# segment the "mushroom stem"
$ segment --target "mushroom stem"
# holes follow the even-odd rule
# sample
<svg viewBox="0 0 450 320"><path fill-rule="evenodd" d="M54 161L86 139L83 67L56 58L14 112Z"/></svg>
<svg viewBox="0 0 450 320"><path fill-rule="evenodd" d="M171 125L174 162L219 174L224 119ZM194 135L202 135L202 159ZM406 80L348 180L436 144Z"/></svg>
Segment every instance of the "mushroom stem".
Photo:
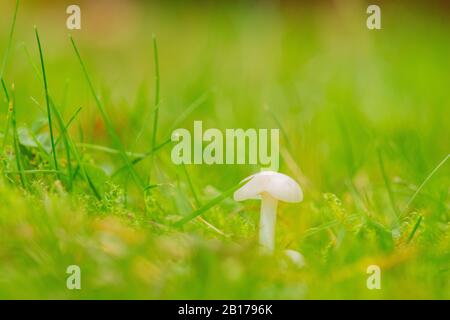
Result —
<svg viewBox="0 0 450 320"><path fill-rule="evenodd" d="M260 245L268 250L269 252L273 252L274 248L274 241L276 218L277 204L278 200L266 193L262 193L261 196L261 210L260 214L259 237Z"/></svg>

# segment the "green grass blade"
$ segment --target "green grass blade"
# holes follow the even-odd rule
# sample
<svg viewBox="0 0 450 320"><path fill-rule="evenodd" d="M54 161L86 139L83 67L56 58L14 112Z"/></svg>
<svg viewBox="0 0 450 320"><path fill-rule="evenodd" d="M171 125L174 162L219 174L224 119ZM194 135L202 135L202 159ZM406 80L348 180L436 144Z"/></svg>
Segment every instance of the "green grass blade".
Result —
<svg viewBox="0 0 450 320"><path fill-rule="evenodd" d="M66 125L65 124L63 132L64 131L68 132L68 130L71 125L82 109L82 107L79 107L75 112L70 118ZM62 138L62 133L57 139L55 143L56 147L57 146Z"/></svg>
<svg viewBox="0 0 450 320"><path fill-rule="evenodd" d="M420 192L426 184L431 178L445 163L449 158L450 156L450 154L446 154L448 155L436 166L424 180L416 190L405 206L405 210L409 209L408 208Z"/></svg>
<svg viewBox="0 0 450 320"><path fill-rule="evenodd" d="M280 129L285 140L287 144L287 148L291 153L291 142L288 135L286 130L285 130L284 126L275 112L267 106L265 108L266 110L269 114L272 119L275 123Z"/></svg>
<svg viewBox="0 0 450 320"><path fill-rule="evenodd" d="M382 156L381 151L378 147L377 152L378 160L380 169L382 174L385 186L387 190L390 203L395 214L393 218L396 224L397 226L398 224L398 220L399 214L400 214L396 205L394 196L389 180L387 173L385 169L384 162Z"/></svg>
<svg viewBox="0 0 450 320"><path fill-rule="evenodd" d="M52 118L49 98L48 85L46 74L42 48L37 28L35 26L35 34L38 46L40 58L41 68L43 79L44 87L47 112L51 143L52 151L54 166L55 170L58 171L58 164L56 151L54 139L53 128Z"/></svg>
<svg viewBox="0 0 450 320"><path fill-rule="evenodd" d="M171 127L169 135L170 135L173 130L177 129L180 124L193 112L205 102L209 96L209 92L205 92L199 97L190 104L181 115L176 118Z"/></svg>
<svg viewBox="0 0 450 320"><path fill-rule="evenodd" d="M152 152L148 152L146 153L141 157L132 160L131 165L135 165L142 161L143 160L153 155L151 154L156 152L165 146L169 144L170 144L171 140L170 138L155 147ZM112 175L112 177L114 177L118 175L128 168L125 166L116 170Z"/></svg>
<svg viewBox="0 0 450 320"><path fill-rule="evenodd" d="M153 126L152 139L152 143L151 150L153 150L156 145L158 125L159 119L159 115L160 93L160 78L159 67L158 50L157 43L155 35L153 35L153 46L154 54L155 76L155 94L154 111Z"/></svg>
<svg viewBox="0 0 450 320"><path fill-rule="evenodd" d="M183 122L187 117L207 100L208 96L208 93L204 93L187 107L185 112L184 112L179 116L177 118L174 122L171 128L168 138L161 143L155 146L152 151L148 152L141 158L135 159L132 161L132 165L135 165L148 157L152 157L152 153L155 153L166 145L170 144L171 140L171 131L177 128L177 126ZM118 175L124 171L127 167L121 167L113 173L113 177Z"/></svg>
<svg viewBox="0 0 450 320"><path fill-rule="evenodd" d="M1 82L2 86L5 96L7 103L7 117L4 131L4 135L1 149L0 150L0 155L3 154L4 150L6 146L7 138L9 134L9 129L11 121L11 114L12 110L10 110L9 101L9 95L4 81L2 77Z"/></svg>
<svg viewBox="0 0 450 320"><path fill-rule="evenodd" d="M159 116L160 94L160 80L159 69L158 50L157 43L155 34L152 38L153 42L154 59L155 73L155 92L154 111L152 131L152 137L151 150L155 149L157 138L158 124L159 120ZM151 161L150 170L148 181L150 184L152 170L154 159L154 152L151 152L150 157Z"/></svg>
<svg viewBox="0 0 450 320"><path fill-rule="evenodd" d="M28 181L23 171L23 165L19 142L17 127L16 116L15 96L14 91L14 84L11 90L11 98L9 102L10 108L12 111L11 116L11 120L13 132L13 143L17 168L22 186L26 189L28 189Z"/></svg>
<svg viewBox="0 0 450 320"><path fill-rule="evenodd" d="M89 186L98 200L101 200L102 198L97 188L87 172L82 162L81 158L75 145L72 142L72 149L75 159L82 174L82 175L87 182Z"/></svg>
<svg viewBox="0 0 450 320"><path fill-rule="evenodd" d="M17 17L18 10L20 1L18 0L17 0L11 26L8 41L8 43L6 47L0 71L0 79L3 79L3 75L7 62L12 43L13 36L15 28Z"/></svg>
<svg viewBox="0 0 450 320"><path fill-rule="evenodd" d="M71 190L73 185L72 176L73 176L72 172L71 156L68 132L66 129L67 126L65 125L61 115L58 109L51 98L50 100L50 104L55 114L58 125L59 125L62 138L64 144L64 148L66 152L67 167L68 187L69 192Z"/></svg>
<svg viewBox="0 0 450 320"><path fill-rule="evenodd" d="M407 240L407 243L410 243L418 229L420 225L423 218L423 217L424 216L420 215L417 220L412 231L411 232Z"/></svg>
<svg viewBox="0 0 450 320"><path fill-rule="evenodd" d="M42 80L42 76L39 71L38 67L36 65L33 61L29 51L25 44L23 42L22 44L23 48L25 52L25 54L29 63L33 69L34 72L39 79L41 82Z"/></svg>
<svg viewBox="0 0 450 320"><path fill-rule="evenodd" d="M115 149L104 146L86 143L77 143L77 146L82 147L93 150L100 151L111 154L120 154L120 150ZM146 154L136 153L130 152L126 152L127 156L131 157L132 158L142 158L146 156Z"/></svg>
<svg viewBox="0 0 450 320"><path fill-rule="evenodd" d="M70 37L71 42L87 82L96 104L101 114L107 128L109 134L113 140L114 143L119 147L120 153L127 168L137 185L142 189L146 186L135 170L130 161L124 150L123 146L113 127L112 122L106 112L101 102L96 93L88 73L80 53L75 43L74 38Z"/></svg>
<svg viewBox="0 0 450 320"><path fill-rule="evenodd" d="M6 88L3 77L4 70L5 70L11 47L16 23L18 10L20 1L17 0L16 3L13 17L10 30L8 41L3 58L2 63L0 70L0 80L7 100L8 106L9 110L9 101L10 101L7 89ZM8 111L7 116L4 134L4 138L0 152L0 154L3 154L5 148L11 120L11 112Z"/></svg>
<svg viewBox="0 0 450 320"><path fill-rule="evenodd" d="M184 224L201 215L208 210L213 207L227 198L243 185L244 185L246 181L241 181L241 182L235 185L207 203L198 209L194 211L190 214L178 221L173 225L176 227L180 227L184 225Z"/></svg>
<svg viewBox="0 0 450 320"><path fill-rule="evenodd" d="M10 98L7 90L6 85L3 78L2 77L1 82L2 86L5 96L6 99L8 104L9 104Z"/></svg>
<svg viewBox="0 0 450 320"><path fill-rule="evenodd" d="M59 171L59 172L55 170L49 169L39 170L35 169L37 170L31 170L13 171L5 171L6 174L29 174L27 175L36 174L54 174L56 173L64 175L66 173Z"/></svg>
<svg viewBox="0 0 450 320"><path fill-rule="evenodd" d="M198 197L195 189L188 171L185 164L183 162L182 165L181 165L187 180L188 184L189 187L194 198L197 208L201 207L201 203Z"/></svg>
<svg viewBox="0 0 450 320"><path fill-rule="evenodd" d="M97 188L87 172L83 164L75 144L72 140L68 132L69 127L76 117L81 110L81 107L77 109L77 110L74 114L69 120L67 124L65 124L59 111L52 102L52 106L54 106L54 110L61 130L61 139L63 139L67 153L68 167L69 191L73 186L73 180L76 174L76 170L73 170L71 163L71 153L73 154L76 162L82 174L82 176L86 181L97 199L101 200L102 198Z"/></svg>

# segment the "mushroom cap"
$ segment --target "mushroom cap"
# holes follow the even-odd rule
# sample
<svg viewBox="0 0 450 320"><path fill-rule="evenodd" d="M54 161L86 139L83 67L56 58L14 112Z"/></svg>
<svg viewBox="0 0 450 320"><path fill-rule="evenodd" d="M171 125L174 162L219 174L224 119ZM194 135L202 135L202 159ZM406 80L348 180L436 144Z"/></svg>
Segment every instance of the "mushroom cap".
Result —
<svg viewBox="0 0 450 320"><path fill-rule="evenodd" d="M260 199L261 194L265 193L280 201L289 202L301 202L303 199L303 193L301 188L295 180L284 174L272 171L262 171L243 180L244 181L249 181L234 193L234 201L241 201L249 199Z"/></svg>
<svg viewBox="0 0 450 320"><path fill-rule="evenodd" d="M300 268L305 266L305 259L303 255L299 252L291 249L288 249L284 251L285 254L290 260L294 265Z"/></svg>

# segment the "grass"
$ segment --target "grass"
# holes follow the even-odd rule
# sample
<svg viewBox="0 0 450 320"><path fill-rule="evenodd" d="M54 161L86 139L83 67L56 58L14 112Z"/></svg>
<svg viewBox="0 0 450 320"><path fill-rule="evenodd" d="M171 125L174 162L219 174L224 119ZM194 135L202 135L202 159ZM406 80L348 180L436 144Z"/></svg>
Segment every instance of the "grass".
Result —
<svg viewBox="0 0 450 320"><path fill-rule="evenodd" d="M9 35L8 42L3 58L0 71L0 80L3 80L3 75L8 59L11 48L17 17L18 10L20 2L16 0L16 3L13 17Z"/></svg>
<svg viewBox="0 0 450 320"><path fill-rule="evenodd" d="M96 93L89 76L87 70L83 61L73 38L69 37L75 51L77 57L81 66L85 77L95 101L96 104L101 114L107 128L108 132L112 138L115 144L119 149L121 155L125 163L127 168L134 179L136 183L139 187L144 188L144 183L140 177L136 172L131 164L120 140L116 133L111 121L108 115L104 109L103 105Z"/></svg>
<svg viewBox="0 0 450 320"><path fill-rule="evenodd" d="M152 135L151 151L152 163L153 163L154 150L157 144L157 140L158 124L159 118L160 96L160 78L159 67L158 52L156 36L154 34L152 38L153 42L154 59L155 73L155 94L154 111ZM150 170L151 172L151 167Z"/></svg>
<svg viewBox="0 0 450 320"><path fill-rule="evenodd" d="M30 3L0 2L0 37L2 97L0 101L0 298L114 299L119 298L154 299L205 299L226 298L249 299L450 299L449 130L448 110L450 102L447 85L450 50L447 13L432 7L389 5L383 7L383 28L380 32L365 30L365 8L338 3L336 8L322 7L219 5L201 8L184 5L112 4L102 10L109 24L98 18L96 7L83 6L83 29L69 37L51 3L37 7ZM258 247L259 201L234 202L231 195L246 177L260 170L256 165L174 165L170 159L172 130L191 127L194 120L202 120L207 128L280 128L280 171L293 177L303 188L305 200L300 204L279 204L276 231L276 249L273 256L262 255ZM82 269L81 291L66 289L66 268L74 263ZM381 267L382 290L368 290L366 268L373 263ZM284 257L283 249L294 249L304 254L306 267L299 269ZM38 52L26 50L37 41ZM45 57L39 35L44 39Z"/></svg>

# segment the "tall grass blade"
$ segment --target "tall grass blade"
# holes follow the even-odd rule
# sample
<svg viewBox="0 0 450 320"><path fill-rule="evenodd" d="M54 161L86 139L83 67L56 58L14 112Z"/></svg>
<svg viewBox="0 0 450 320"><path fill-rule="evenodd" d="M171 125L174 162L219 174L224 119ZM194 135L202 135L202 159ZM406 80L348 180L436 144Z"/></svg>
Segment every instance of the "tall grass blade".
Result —
<svg viewBox="0 0 450 320"><path fill-rule="evenodd" d="M49 128L50 136L52 151L54 165L55 171L59 171L56 151L54 139L53 128L52 118L50 104L49 94L48 89L48 85L44 61L42 49L39 34L37 29L35 26L35 34L38 46L40 57L41 68L43 79L45 95Z"/></svg>
<svg viewBox="0 0 450 320"><path fill-rule="evenodd" d="M398 209L396 205L394 196L385 167L380 148L377 148L377 153L379 165L383 178L385 186L387 190L390 203L395 214L394 216L394 220L397 226L398 224L398 219L400 214Z"/></svg>
<svg viewBox="0 0 450 320"><path fill-rule="evenodd" d="M201 203L197 195L197 193L195 189L188 171L187 170L186 166L183 162L182 164L182 168L187 180L188 184L189 187L194 198L197 208L201 207Z"/></svg>
<svg viewBox="0 0 450 320"><path fill-rule="evenodd" d="M0 70L0 79L3 79L3 74L6 66L10 51L12 43L12 41L16 23L18 10L20 1L18 0L17 0L11 26L8 41L8 43L6 47L5 52Z"/></svg>
<svg viewBox="0 0 450 320"><path fill-rule="evenodd" d="M407 243L410 243L418 229L420 225L423 218L423 217L424 216L420 215L417 220L412 231L411 232L407 240Z"/></svg>
<svg viewBox="0 0 450 320"><path fill-rule="evenodd" d="M96 104L101 114L107 128L109 134L113 140L113 142L118 146L122 158L125 163L126 167L130 173L137 185L142 189L144 189L145 185L135 170L125 152L122 144L113 127L112 122L106 112L101 102L96 93L80 53L75 43L74 39L70 35L70 39L75 52L82 69L83 73L85 77Z"/></svg>
<svg viewBox="0 0 450 320"><path fill-rule="evenodd" d="M68 130L75 119L78 115L79 113L82 109L82 107L79 107L70 118L66 125L65 124L64 131L68 131ZM59 143L62 138L62 133L57 139L55 143L55 144L57 147Z"/></svg>
<svg viewBox="0 0 450 320"><path fill-rule="evenodd" d="M152 144L152 149L151 147L152 151L156 145L157 135L159 116L160 92L160 80L159 65L158 50L156 37L157 36L153 35L153 44L154 56L155 78L155 87L154 116L153 123Z"/></svg>
<svg viewBox="0 0 450 320"><path fill-rule="evenodd" d="M199 216L222 201L227 198L238 189L243 185L244 185L246 181L241 181L241 182L235 185L207 203L198 209L194 211L190 214L178 221L173 225L176 227L180 227L184 225L186 223Z"/></svg>
<svg viewBox="0 0 450 320"><path fill-rule="evenodd" d="M50 98L50 104L55 114L60 130L66 153L67 166L68 188L69 192L72 188L73 184L72 177L73 177L72 170L71 156L69 139L67 130L61 115L58 109L52 100Z"/></svg>
<svg viewBox="0 0 450 320"><path fill-rule="evenodd" d="M11 93L11 97L9 101L10 108L11 112L11 118L13 133L13 144L15 155L17 170L18 170L21 183L24 189L28 189L28 180L23 172L23 168L22 155L20 149L18 134L17 127L16 117L15 94L15 89L13 84L12 86Z"/></svg>
<svg viewBox="0 0 450 320"><path fill-rule="evenodd" d="M407 203L404 210L407 210L408 208L412 203L423 188L426 184L431 178L445 163L449 158L450 156L450 154L446 154L448 155L436 166L424 180L416 190L412 196Z"/></svg>
<svg viewBox="0 0 450 320"><path fill-rule="evenodd" d="M177 128L177 126L183 122L187 117L207 100L208 93L204 93L187 107L185 112L184 112L179 116L177 117L172 126L170 132ZM167 145L172 141L169 133L169 137L164 140L164 142L160 143L154 147L151 151L146 153L142 158L135 159L132 161L132 165L135 165L145 159L152 156L152 153L155 153L162 148ZM122 172L127 168L125 167L121 167L114 172L112 176L116 176Z"/></svg>
<svg viewBox="0 0 450 320"><path fill-rule="evenodd" d="M1 82L2 86L5 96L7 103L7 115L5 127L4 131L4 135L2 145L0 151L0 155L3 154L4 150L6 146L7 138L9 134L9 129L11 121L11 115L12 111L9 104L10 98L4 81L2 77Z"/></svg>
<svg viewBox="0 0 450 320"><path fill-rule="evenodd" d="M160 93L160 80L159 67L158 50L156 36L154 35L152 36L153 44L154 57L155 77L155 92L154 111L152 137L151 151L155 148L157 139L158 124L159 120L159 115ZM153 163L154 154L155 153L151 152L151 165L150 169L149 182L150 182Z"/></svg>

